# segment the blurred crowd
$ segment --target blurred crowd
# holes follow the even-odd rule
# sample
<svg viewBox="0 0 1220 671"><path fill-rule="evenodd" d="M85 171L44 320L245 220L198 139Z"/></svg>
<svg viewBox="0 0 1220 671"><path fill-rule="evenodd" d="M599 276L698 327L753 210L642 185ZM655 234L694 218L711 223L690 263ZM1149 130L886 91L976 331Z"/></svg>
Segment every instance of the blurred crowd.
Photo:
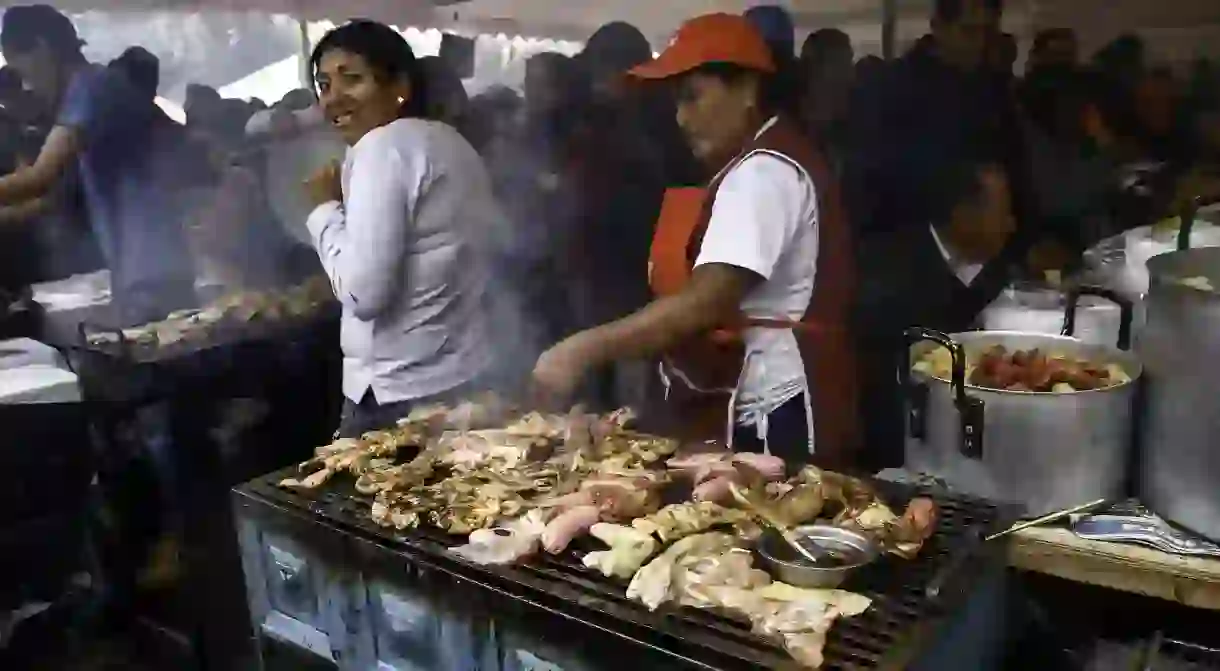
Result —
<svg viewBox="0 0 1220 671"><path fill-rule="evenodd" d="M1124 35L1086 59L1071 29L1048 29L1036 35L1023 60L1016 38L1001 31L1002 7L1000 0L937 0L931 18L931 31L898 59L856 58L849 35L832 27L813 32L797 47L791 19L780 8L761 8L748 15L767 38L782 69L773 94L784 110L799 119L838 171L859 248L899 230L937 220L976 189L970 181L950 178L963 161L998 165L1010 186L1021 251L1042 264L1063 265L1101 237L1172 211L1190 197L1212 191L1220 158L1220 74L1213 63L1202 59L1183 72L1152 63L1138 36ZM653 48L637 28L617 21L598 30L577 57L545 52L528 60L523 91L496 87L470 98L457 74L439 56L421 59L427 79L426 116L455 126L482 155L513 225L496 243L510 286L501 290L537 349L579 329L629 313L649 300L645 265L664 188L707 180L683 141L669 91L628 85L623 72L652 58ZM280 281L315 265L304 223L312 207L301 192L301 180L345 151L318 109L316 91L299 88L273 103L224 99L212 87L191 85L185 99L185 126L157 111L155 140L165 173L156 188L174 193L168 215L180 223L197 286L213 291ZM3 220L38 218L40 226L4 226L0 283L15 299L32 283L103 266L107 254L89 222L79 175L68 174L36 207L3 209ZM44 96L8 66L0 72L0 173L32 162L55 120L56 96ZM158 88L159 62L148 50L134 46L107 66L131 80L130 95L152 99ZM607 403L615 397L615 381L598 381Z"/></svg>

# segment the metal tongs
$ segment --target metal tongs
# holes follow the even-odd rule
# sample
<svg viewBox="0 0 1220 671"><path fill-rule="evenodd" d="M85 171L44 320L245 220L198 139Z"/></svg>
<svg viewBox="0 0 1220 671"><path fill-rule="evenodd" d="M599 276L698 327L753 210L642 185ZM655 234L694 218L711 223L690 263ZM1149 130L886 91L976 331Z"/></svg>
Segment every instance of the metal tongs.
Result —
<svg viewBox="0 0 1220 671"><path fill-rule="evenodd" d="M836 557L837 553L827 548L817 546L815 551L800 542L800 538L785 524L772 517L769 511L755 505L745 494L736 483L730 483L729 488L734 497L753 517L778 534L787 544L808 561L816 565L822 563L825 559Z"/></svg>
<svg viewBox="0 0 1220 671"><path fill-rule="evenodd" d="M925 589L925 595L929 598L938 598L948 580L973 559L983 546L990 542L1029 528L1051 523L1074 515L1091 511L1103 506L1107 503L1108 499L1099 499L1088 503L1051 513L1035 519L1016 524L1005 530L985 536L980 525L971 526L966 532L959 551L954 555L935 573Z"/></svg>

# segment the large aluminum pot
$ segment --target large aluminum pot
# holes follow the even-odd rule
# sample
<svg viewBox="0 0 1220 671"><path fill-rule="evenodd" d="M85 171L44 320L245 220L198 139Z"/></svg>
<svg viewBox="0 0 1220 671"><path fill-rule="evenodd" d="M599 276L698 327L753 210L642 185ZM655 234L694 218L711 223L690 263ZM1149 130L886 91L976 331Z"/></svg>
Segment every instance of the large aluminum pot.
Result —
<svg viewBox="0 0 1220 671"><path fill-rule="evenodd" d="M1130 303L1124 302L1123 348L1088 344L1070 336L1073 319L1068 319L1068 335L978 331L948 335L922 329L908 331L910 361L917 361L937 347L948 347L954 359L951 381L912 371L909 361L900 371L908 394L906 468L942 478L952 487L987 498L1024 505L1027 515L1036 516L1100 498L1122 497L1126 487L1132 447L1132 422L1136 384L1143 372L1139 360L1125 349L1131 314ZM975 360L995 344L1012 350L1037 348L1106 364L1119 364L1132 380L1100 390L1060 393L1042 393L983 389L966 383L968 360Z"/></svg>
<svg viewBox="0 0 1220 671"><path fill-rule="evenodd" d="M1147 367L1147 408L1141 433L1141 461L1140 496L1149 507L1167 519L1215 541L1220 541L1220 293L1220 247L1182 251L1156 257L1147 262L1152 280L1146 300L1147 321L1136 348Z"/></svg>
<svg viewBox="0 0 1220 671"><path fill-rule="evenodd" d="M983 329L989 331L1015 331L1028 333L1061 334L1063 325L1068 294L1064 289L1045 284L1025 282L1015 284L1007 288L982 312L981 321ZM1076 324L1075 337L1088 344L1107 345L1114 342L1115 333L1121 328L1121 307L1110 300L1090 296L1080 300L1076 313Z"/></svg>

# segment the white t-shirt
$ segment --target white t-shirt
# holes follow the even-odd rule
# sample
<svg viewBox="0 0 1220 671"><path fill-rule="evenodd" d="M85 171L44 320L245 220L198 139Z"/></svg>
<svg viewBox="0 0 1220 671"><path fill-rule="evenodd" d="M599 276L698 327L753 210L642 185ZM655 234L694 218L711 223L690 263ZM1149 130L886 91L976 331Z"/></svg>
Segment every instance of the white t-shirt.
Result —
<svg viewBox="0 0 1220 671"><path fill-rule="evenodd" d="M765 279L745 296L739 309L746 317L794 320L802 319L813 293L818 255L818 206L815 186L808 172L789 159L767 151L756 151L738 163L723 177L713 203L711 216L695 266L720 263L747 269ZM737 400L738 422L745 425L757 424L759 419L800 394L805 386L804 366L793 331L785 329L751 328L745 331L746 360ZM774 123L774 119L762 128L760 135Z"/></svg>

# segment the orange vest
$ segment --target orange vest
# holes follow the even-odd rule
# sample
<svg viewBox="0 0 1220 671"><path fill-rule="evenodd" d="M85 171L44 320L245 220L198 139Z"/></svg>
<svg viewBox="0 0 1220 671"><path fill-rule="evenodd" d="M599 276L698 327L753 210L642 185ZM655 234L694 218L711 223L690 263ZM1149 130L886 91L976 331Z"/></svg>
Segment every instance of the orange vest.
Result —
<svg viewBox="0 0 1220 671"><path fill-rule="evenodd" d="M648 277L655 296L665 296L680 292L689 280L711 217L711 207L723 176L754 151L765 151L782 156L804 169L814 182L818 200L818 254L815 285L809 305L800 321L748 319L743 316L666 354L665 359L681 372L702 393L696 393L678 381L672 401L693 438L720 437L728 420L727 394L737 383L745 355L740 335L745 327L786 328L794 330L804 364L814 414L815 444L814 462L826 467L850 468L859 449L858 410L858 379L854 347L847 328L854 292L854 262L853 251L837 184L826 161L795 123L782 117L740 153L707 188L683 188L667 190L651 248Z"/></svg>

